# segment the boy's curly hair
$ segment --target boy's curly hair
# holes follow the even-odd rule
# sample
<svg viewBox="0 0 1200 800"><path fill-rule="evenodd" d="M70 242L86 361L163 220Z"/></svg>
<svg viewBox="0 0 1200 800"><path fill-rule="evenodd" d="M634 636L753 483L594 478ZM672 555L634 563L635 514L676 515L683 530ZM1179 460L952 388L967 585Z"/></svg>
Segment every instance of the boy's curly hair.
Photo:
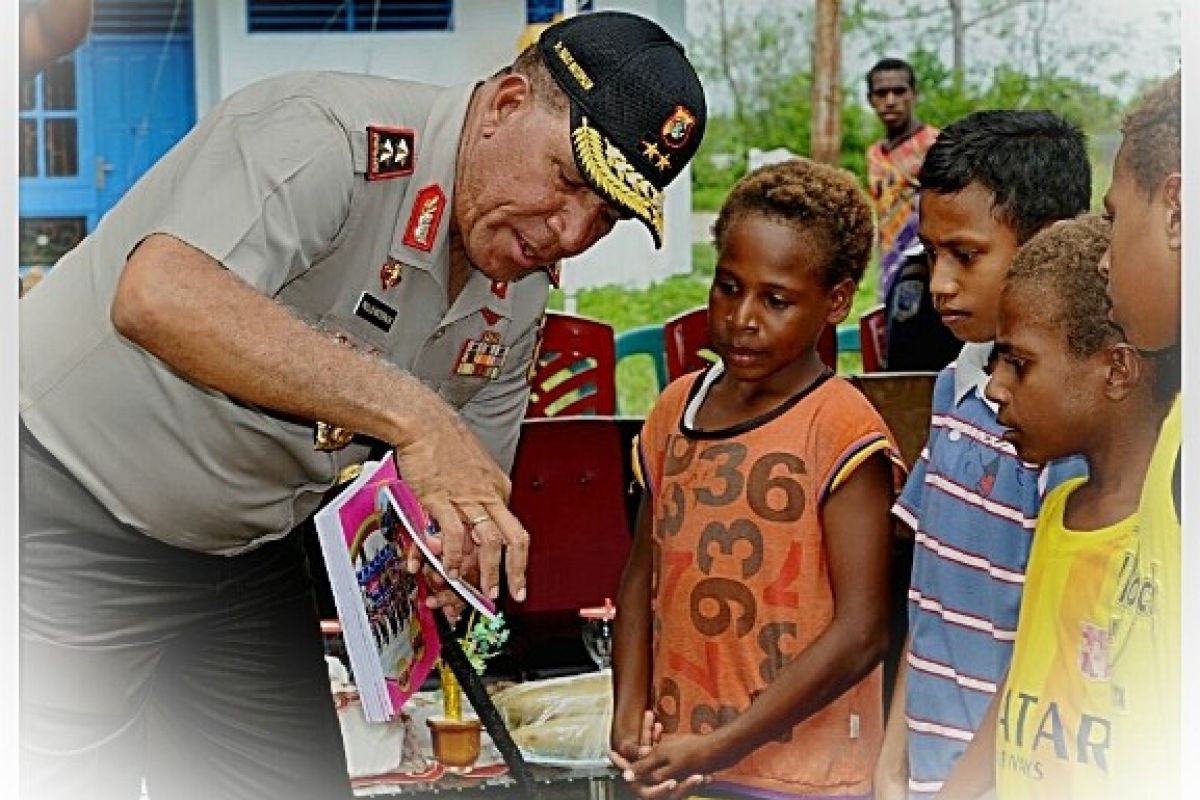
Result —
<svg viewBox="0 0 1200 800"><path fill-rule="evenodd" d="M814 244L825 249L821 282L827 289L848 278L857 286L864 274L873 247L874 223L871 208L855 177L848 171L804 158L795 158L756 169L739 180L725 200L713 226L715 245L720 249L731 226L737 218L752 214L760 214L792 226L798 231L813 238Z"/></svg>
<svg viewBox="0 0 1200 800"><path fill-rule="evenodd" d="M1127 115L1122 125L1123 143L1120 149L1121 157L1129 167L1138 187L1146 192L1152 192L1168 174L1181 172L1181 71L1177 71L1144 95L1135 109Z"/></svg>
<svg viewBox="0 0 1200 800"><path fill-rule="evenodd" d="M1041 231L1020 248L1007 274L1005 293L1019 289L1034 292L1045 301L1038 304L1044 322L1057 326L1065 335L1068 349L1078 359L1090 357L1106 346L1124 341L1122 331L1108 319L1109 302L1106 291L1106 281L1097 268L1111 240L1110 225L1100 216L1088 214L1054 224Z"/></svg>

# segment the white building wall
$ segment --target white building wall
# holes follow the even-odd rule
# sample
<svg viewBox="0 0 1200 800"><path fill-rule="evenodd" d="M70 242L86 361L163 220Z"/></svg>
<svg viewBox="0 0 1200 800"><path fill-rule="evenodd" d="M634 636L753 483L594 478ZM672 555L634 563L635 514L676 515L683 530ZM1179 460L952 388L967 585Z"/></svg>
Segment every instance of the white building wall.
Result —
<svg viewBox="0 0 1200 800"><path fill-rule="evenodd" d="M197 116L203 115L223 97L259 79L294 70L327 69L397 77L442 85L466 83L490 74L514 58L515 45L525 26L525 0L454 0L454 29L448 32L249 34L245 0L195 0L193 7ZM667 192L665 246L655 252L649 234L638 222L623 222L594 249L564 265L564 286L569 292L585 286L612 284L639 286L691 269L690 230L690 172L686 170ZM652 17L680 41L686 41L684 0L628 0L624 2L595 2L596 9L621 9Z"/></svg>

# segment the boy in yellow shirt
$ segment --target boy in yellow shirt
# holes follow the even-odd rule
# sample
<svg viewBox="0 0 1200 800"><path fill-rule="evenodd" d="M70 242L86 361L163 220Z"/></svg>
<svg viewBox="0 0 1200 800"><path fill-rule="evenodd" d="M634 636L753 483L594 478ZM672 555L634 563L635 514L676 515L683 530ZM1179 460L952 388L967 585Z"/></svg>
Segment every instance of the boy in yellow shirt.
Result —
<svg viewBox="0 0 1200 800"><path fill-rule="evenodd" d="M1021 458L1037 463L1080 452L1088 462L1088 477L1069 480L1049 493L1041 509L1029 561L1013 657L1006 680L978 734L980 749L963 757L983 756L985 743L994 740L994 780L1000 798L1127 798L1150 789L1153 797L1174 797L1173 767L1179 755L1167 739L1177 726L1178 643L1178 605L1165 601L1164 591L1177 591L1180 567L1161 531L1148 531L1139 510L1146 471L1158 458L1155 441L1171 400L1155 387L1154 365L1124 340L1121 330L1108 320L1104 279L1095 268L1110 245L1108 224L1097 217L1081 217L1044 230L1021 249L1010 270L1001 299L994 365L986 395L1000 406L999 419ZM956 779L943 788L948 797L977 793L983 786L959 793Z"/></svg>

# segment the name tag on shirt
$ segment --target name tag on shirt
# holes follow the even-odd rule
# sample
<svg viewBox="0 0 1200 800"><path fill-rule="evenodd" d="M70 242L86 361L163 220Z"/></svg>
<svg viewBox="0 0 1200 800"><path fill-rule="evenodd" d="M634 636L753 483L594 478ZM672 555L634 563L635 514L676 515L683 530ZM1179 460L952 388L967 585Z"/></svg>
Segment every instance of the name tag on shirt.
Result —
<svg viewBox="0 0 1200 800"><path fill-rule="evenodd" d="M384 332L389 332L397 316L397 311L386 303L364 291L353 313Z"/></svg>

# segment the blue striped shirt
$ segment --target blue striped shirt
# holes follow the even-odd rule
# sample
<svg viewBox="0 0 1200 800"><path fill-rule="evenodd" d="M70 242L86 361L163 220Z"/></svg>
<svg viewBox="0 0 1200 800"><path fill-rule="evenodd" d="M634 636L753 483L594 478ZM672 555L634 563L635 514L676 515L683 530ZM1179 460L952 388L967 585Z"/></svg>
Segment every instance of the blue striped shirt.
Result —
<svg viewBox="0 0 1200 800"><path fill-rule="evenodd" d="M956 361L941 372L934 387L930 436L892 512L915 533L913 568L908 594L910 649L907 664L906 724L908 728L909 796L919 798L936 793L973 736L1007 668L1015 638L1024 574L1043 493L1068 477L1087 473L1081 458L1041 468L1018 458L1012 445L1002 440L995 407L982 396L987 377L983 369L992 344L967 344Z"/></svg>

